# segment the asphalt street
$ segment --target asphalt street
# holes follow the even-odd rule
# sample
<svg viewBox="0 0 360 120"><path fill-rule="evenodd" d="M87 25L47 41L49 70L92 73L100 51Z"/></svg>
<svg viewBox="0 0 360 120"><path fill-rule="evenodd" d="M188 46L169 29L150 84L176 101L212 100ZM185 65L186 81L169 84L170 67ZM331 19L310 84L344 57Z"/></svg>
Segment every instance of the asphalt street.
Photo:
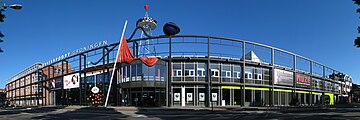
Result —
<svg viewBox="0 0 360 120"><path fill-rule="evenodd" d="M298 111L284 110L285 111L273 110L252 110L220 109L216 109L213 111L210 109L194 109L174 108L170 109L164 108L140 108L142 109L131 107L127 108L119 107L106 108L100 107L42 107L40 108L33 108L1 109L0 112L0 120L26 120L31 119L54 120L109 120L113 119L115 120L119 119L150 120L158 120L163 119L167 120L188 119L192 119L197 120L201 119L205 120L214 119L216 120L219 119L223 120L228 119L235 120L233 119L254 120L360 120L360 108L336 108L316 110L310 110L312 109Z"/></svg>

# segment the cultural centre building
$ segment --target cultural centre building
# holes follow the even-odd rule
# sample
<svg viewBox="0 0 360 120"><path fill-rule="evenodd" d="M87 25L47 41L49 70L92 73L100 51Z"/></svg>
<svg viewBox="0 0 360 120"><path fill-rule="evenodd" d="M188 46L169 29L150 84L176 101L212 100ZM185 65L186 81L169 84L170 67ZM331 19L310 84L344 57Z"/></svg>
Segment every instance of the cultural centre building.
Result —
<svg viewBox="0 0 360 120"><path fill-rule="evenodd" d="M144 36L136 38L132 36L125 40L128 47L128 52L132 54L134 58L131 62L118 64L114 67L119 49L119 43L108 43L108 41L101 41L87 45L79 45L79 49L67 53L44 63L35 63L7 80L6 89L6 97L8 102L21 106L72 105L101 106L105 103L108 91L110 90L108 102L110 106L204 106L269 106L328 105L351 102L350 92L352 84L352 78L348 75L318 62L291 52L267 45L239 39L211 36L187 35L169 35L151 36L145 34L156 28L157 22L146 14L144 18L138 20L136 30L142 30ZM145 56L157 59L151 66L142 59ZM164 32L166 32L168 26L164 25Z"/></svg>

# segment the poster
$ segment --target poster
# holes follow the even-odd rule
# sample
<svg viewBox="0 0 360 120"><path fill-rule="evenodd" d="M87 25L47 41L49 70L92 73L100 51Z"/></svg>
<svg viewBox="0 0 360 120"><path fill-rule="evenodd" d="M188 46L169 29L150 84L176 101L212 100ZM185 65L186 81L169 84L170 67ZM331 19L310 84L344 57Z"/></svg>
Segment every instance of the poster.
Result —
<svg viewBox="0 0 360 120"><path fill-rule="evenodd" d="M293 86L293 72L291 72L283 70L275 69L274 72L275 76L274 74L274 84L283 85L288 85Z"/></svg>
<svg viewBox="0 0 360 120"><path fill-rule="evenodd" d="M315 78L311 79L313 80L313 89L318 90L320 90L322 86L321 80Z"/></svg>
<svg viewBox="0 0 360 120"><path fill-rule="evenodd" d="M187 101L193 101L193 93L187 93Z"/></svg>
<svg viewBox="0 0 360 120"><path fill-rule="evenodd" d="M217 93L212 93L212 101L217 101Z"/></svg>
<svg viewBox="0 0 360 120"><path fill-rule="evenodd" d="M61 89L63 85L62 86L63 82L62 77L58 77L58 78L50 80L51 85L51 89Z"/></svg>
<svg viewBox="0 0 360 120"><path fill-rule="evenodd" d="M180 93L174 93L174 101L180 101Z"/></svg>
<svg viewBox="0 0 360 120"><path fill-rule="evenodd" d="M55 80L53 80L55 79L51 80L51 88L54 89L55 87Z"/></svg>
<svg viewBox="0 0 360 120"><path fill-rule="evenodd" d="M79 86L80 78L78 73L74 73L76 74L72 74L64 76L63 82L64 84L64 89L78 88Z"/></svg>
<svg viewBox="0 0 360 120"><path fill-rule="evenodd" d="M199 93L199 101L205 101L205 93Z"/></svg>

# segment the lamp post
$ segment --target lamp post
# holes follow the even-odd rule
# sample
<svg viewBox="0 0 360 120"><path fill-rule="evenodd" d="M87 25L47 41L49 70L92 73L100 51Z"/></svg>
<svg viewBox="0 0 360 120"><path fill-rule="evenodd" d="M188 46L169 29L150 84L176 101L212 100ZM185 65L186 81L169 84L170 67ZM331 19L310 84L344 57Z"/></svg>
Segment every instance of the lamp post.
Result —
<svg viewBox="0 0 360 120"><path fill-rule="evenodd" d="M4 22L5 16L5 14L3 12L6 10L4 9L11 8L17 10L18 10L22 9L22 5L18 4L13 4L8 6L0 0L0 22ZM0 32L0 38L1 38L5 36ZM0 53L3 52L4 52L0 47ZM1 39L0 39L0 43L5 41Z"/></svg>

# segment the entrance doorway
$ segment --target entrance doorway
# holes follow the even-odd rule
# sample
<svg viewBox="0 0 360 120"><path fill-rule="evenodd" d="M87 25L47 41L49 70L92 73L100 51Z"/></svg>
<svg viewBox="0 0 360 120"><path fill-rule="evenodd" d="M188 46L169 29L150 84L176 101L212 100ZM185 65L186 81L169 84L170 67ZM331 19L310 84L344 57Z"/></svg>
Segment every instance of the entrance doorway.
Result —
<svg viewBox="0 0 360 120"><path fill-rule="evenodd" d="M125 88L123 89L122 100L122 105L128 106L126 105L133 106L142 106L146 107L157 106L163 106L166 104L165 101L165 88Z"/></svg>

